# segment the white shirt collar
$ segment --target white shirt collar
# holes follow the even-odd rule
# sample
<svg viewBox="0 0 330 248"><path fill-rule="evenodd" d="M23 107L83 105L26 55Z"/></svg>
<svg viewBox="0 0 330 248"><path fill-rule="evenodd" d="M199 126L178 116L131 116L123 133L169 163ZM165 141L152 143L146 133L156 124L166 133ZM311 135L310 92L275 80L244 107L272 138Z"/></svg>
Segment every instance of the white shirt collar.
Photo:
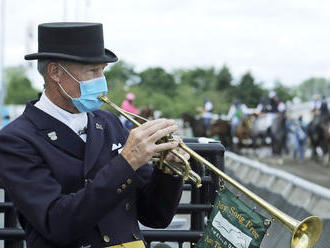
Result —
<svg viewBox="0 0 330 248"><path fill-rule="evenodd" d="M46 96L45 91L44 91L38 102L36 102L34 106L40 109L63 123L69 127L76 133L77 133L87 127L88 120L86 112L81 113L73 114L62 109L56 105ZM86 142L87 134L83 134L78 137L80 137Z"/></svg>

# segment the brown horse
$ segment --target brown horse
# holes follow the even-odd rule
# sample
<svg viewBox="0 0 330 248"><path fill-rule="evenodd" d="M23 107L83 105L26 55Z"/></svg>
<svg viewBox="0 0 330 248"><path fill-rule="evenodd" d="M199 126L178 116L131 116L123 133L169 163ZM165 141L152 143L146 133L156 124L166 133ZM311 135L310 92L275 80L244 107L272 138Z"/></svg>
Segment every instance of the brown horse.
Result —
<svg viewBox="0 0 330 248"><path fill-rule="evenodd" d="M154 118L154 111L151 107L147 106L147 107L141 109L140 113L139 115L144 118L149 120L153 120Z"/></svg>
<svg viewBox="0 0 330 248"><path fill-rule="evenodd" d="M219 119L215 121L212 121L210 127L210 131L208 134L207 132L203 122L203 119L197 119L192 115L188 113L183 113L182 115L182 119L184 123L184 125L189 124L189 125L192 129L193 135L196 137L212 137L216 136L222 142L225 147L230 148L231 148L232 142L231 129L231 125L229 121Z"/></svg>
<svg viewBox="0 0 330 248"><path fill-rule="evenodd" d="M191 127L194 137L207 137L206 130L202 119L197 119L192 115L188 113L184 112L186 113L182 113L181 117L185 126L187 126L187 124Z"/></svg>
<svg viewBox="0 0 330 248"><path fill-rule="evenodd" d="M219 119L211 123L210 132L210 137L214 137L214 136L218 137L218 138L227 149L232 149L232 140L231 129L231 125L230 121L226 120Z"/></svg>
<svg viewBox="0 0 330 248"><path fill-rule="evenodd" d="M251 115L252 116L247 116L241 120L236 129L234 136L238 138L238 146L240 147L244 146L248 146L252 145L252 128L255 117Z"/></svg>

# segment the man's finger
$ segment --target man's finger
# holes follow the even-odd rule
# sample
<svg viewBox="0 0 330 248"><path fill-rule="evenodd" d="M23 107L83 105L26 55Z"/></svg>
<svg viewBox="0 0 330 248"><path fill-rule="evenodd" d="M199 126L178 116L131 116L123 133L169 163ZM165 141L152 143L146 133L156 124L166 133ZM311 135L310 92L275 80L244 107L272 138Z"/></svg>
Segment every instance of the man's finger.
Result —
<svg viewBox="0 0 330 248"><path fill-rule="evenodd" d="M150 121L150 123L148 125L139 127L142 131L141 131L144 137L148 137L152 135L159 130L166 128L172 125L176 125L175 121L171 120L164 119L160 119L156 121Z"/></svg>
<svg viewBox="0 0 330 248"><path fill-rule="evenodd" d="M166 127L167 128L159 129L155 132L149 137L149 141L154 143L167 135L174 132L178 129L178 127L175 123L175 125L171 125ZM177 143L178 143L178 141L174 141Z"/></svg>
<svg viewBox="0 0 330 248"><path fill-rule="evenodd" d="M171 142L163 143L155 145L155 149L154 150L155 152L159 152L173 149L177 147L178 146L178 142L177 141L173 141Z"/></svg>

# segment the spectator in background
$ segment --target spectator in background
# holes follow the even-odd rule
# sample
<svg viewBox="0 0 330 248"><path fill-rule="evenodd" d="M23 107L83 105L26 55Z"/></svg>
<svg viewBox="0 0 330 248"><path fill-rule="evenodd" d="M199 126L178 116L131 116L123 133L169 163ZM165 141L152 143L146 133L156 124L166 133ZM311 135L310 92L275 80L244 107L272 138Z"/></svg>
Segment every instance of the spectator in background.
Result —
<svg viewBox="0 0 330 248"><path fill-rule="evenodd" d="M133 103L133 102L135 99L135 95L133 92L129 92L126 96L126 99L122 102L121 107L124 110L133 114L139 114L139 110L137 109ZM129 129L130 129L133 127L133 123L126 119L125 117L121 116L120 119L125 127Z"/></svg>
<svg viewBox="0 0 330 248"><path fill-rule="evenodd" d="M293 155L295 160L296 159L298 155L298 161L303 161L304 158L305 146L307 138L306 128L306 124L303 121L303 120L302 116L299 116L298 120L295 125L294 127L295 145Z"/></svg>

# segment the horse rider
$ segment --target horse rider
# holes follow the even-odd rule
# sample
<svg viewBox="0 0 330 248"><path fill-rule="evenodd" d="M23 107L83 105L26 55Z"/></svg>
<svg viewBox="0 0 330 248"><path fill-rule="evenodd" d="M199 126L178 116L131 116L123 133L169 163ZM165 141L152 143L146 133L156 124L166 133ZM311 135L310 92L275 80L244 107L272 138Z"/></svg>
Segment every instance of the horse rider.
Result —
<svg viewBox="0 0 330 248"><path fill-rule="evenodd" d="M230 108L227 116L228 120L231 120L231 130L232 136L235 136L237 127L240 122L248 112L248 109L246 105L241 103L239 99L235 99L232 106Z"/></svg>
<svg viewBox="0 0 330 248"><path fill-rule="evenodd" d="M108 92L107 84L103 71L107 64L118 60L114 53L104 48L102 23L84 23L42 23L38 27L38 52L24 56L26 60L38 60L38 69L45 81L45 89L38 100L28 102L24 113L0 131L0 179L17 211L21 225L25 232L26 248L80 248L84 247L103 248L120 247L145 248L138 221L144 225L155 228L166 228L175 214L182 192L183 181L180 177L146 163L158 152L176 149L188 159L189 155L179 148L177 141L158 143L161 138L179 129L173 120L161 119L147 122L129 132L122 125L117 116L112 113L97 109L104 103L97 97ZM167 159L179 162L176 158L167 155Z"/></svg>
<svg viewBox="0 0 330 248"><path fill-rule="evenodd" d="M268 113L270 109L266 98L262 97L260 100L260 102L257 106L256 111L257 114L263 114Z"/></svg>
<svg viewBox="0 0 330 248"><path fill-rule="evenodd" d="M268 112L275 113L281 113L286 111L286 108L285 103L282 102L276 94L275 91L271 91L269 94L270 104L270 111Z"/></svg>
<svg viewBox="0 0 330 248"><path fill-rule="evenodd" d="M203 123L206 131L206 134L209 135L210 131L210 125L213 115L213 105L211 101L206 97L204 99L204 106L202 112Z"/></svg>
<svg viewBox="0 0 330 248"><path fill-rule="evenodd" d="M132 92L128 92L130 93L127 93L125 100L122 102L121 107L124 110L131 113L135 114L139 114L139 110L137 109L133 103L133 102L135 99L135 94ZM122 116L120 116L120 119L126 128L130 129L133 127L133 123L132 123L124 117Z"/></svg>
<svg viewBox="0 0 330 248"><path fill-rule="evenodd" d="M312 110L311 110L313 117L315 117L319 114L321 105L321 102L319 94L314 94L313 97L312 106Z"/></svg>

